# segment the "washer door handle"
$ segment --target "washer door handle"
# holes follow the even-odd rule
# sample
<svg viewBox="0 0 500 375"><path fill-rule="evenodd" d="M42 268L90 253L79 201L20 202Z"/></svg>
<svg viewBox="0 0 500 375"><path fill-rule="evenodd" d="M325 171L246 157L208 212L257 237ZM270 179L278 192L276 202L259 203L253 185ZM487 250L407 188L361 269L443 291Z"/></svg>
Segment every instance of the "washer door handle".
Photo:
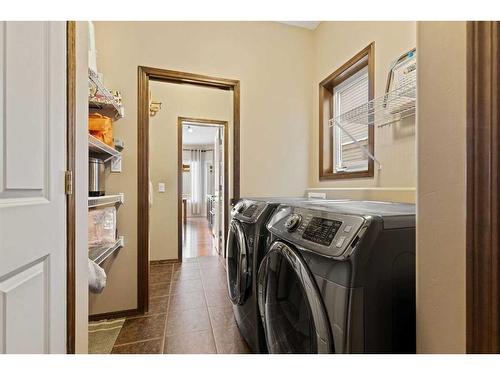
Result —
<svg viewBox="0 0 500 375"><path fill-rule="evenodd" d="M227 248L226 255L227 253L226 265L228 278L229 294L231 301L235 304L241 304L244 299L247 285L248 273L247 249L245 235L241 226L235 219L231 223L227 243ZM234 279L229 278L231 274L230 267L232 267L230 258L234 258L236 270L236 274L234 275ZM236 244L237 250L237 254L234 254L235 250L230 247ZM231 283L235 283L235 287L233 289ZM230 257L232 253L234 256Z"/></svg>
<svg viewBox="0 0 500 375"><path fill-rule="evenodd" d="M271 257L278 254L290 265L304 290L306 299L309 305L312 319L315 329L315 334L317 353L333 353L334 349L329 322L323 302L322 297L319 291L313 276L305 262L297 250L280 241L275 241L269 248L268 252L261 263L258 276L258 300L259 310L263 325L267 343L269 348L269 332L273 330L269 328L269 322L267 321L266 308L267 289L269 274L269 264Z"/></svg>

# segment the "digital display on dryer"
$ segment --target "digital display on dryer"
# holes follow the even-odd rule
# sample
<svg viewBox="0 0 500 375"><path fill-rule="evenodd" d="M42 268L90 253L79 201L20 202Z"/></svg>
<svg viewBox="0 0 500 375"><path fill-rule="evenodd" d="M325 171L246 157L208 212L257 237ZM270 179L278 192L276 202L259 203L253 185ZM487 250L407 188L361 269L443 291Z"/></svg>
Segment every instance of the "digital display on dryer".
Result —
<svg viewBox="0 0 500 375"><path fill-rule="evenodd" d="M338 230L341 226L343 222L339 221L333 220L316 217L313 217L307 226L302 236L304 239L326 246L330 245Z"/></svg>

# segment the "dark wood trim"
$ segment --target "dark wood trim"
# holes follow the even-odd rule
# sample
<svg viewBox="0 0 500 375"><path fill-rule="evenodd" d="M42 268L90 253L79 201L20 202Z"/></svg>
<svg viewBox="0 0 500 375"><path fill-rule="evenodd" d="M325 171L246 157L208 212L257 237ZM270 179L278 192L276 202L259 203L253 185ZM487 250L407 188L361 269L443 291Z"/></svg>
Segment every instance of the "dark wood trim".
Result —
<svg viewBox="0 0 500 375"><path fill-rule="evenodd" d="M178 117L177 122L177 170L178 180L177 187L178 191L177 196L177 203L178 208L177 212L178 234L178 252L177 256L180 261L182 261L183 235L182 231L184 223L183 222L183 205L182 201L183 187L182 178L183 169L182 140L182 122L180 117Z"/></svg>
<svg viewBox="0 0 500 375"><path fill-rule="evenodd" d="M466 261L467 353L500 353L500 171L500 22L467 22L467 208Z"/></svg>
<svg viewBox="0 0 500 375"><path fill-rule="evenodd" d="M143 315L141 311L138 309L131 309L127 310L123 310L103 313L91 315L89 317L89 321L95 321L111 319L124 318L128 317L141 316Z"/></svg>
<svg viewBox="0 0 500 375"><path fill-rule="evenodd" d="M201 86L205 86L227 90L234 90L235 86L239 85L239 81L235 80L222 78L190 73L178 71L155 68L151 67L141 66L140 68L148 77L151 80L181 84L191 84Z"/></svg>
<svg viewBox="0 0 500 375"><path fill-rule="evenodd" d="M177 259L164 259L160 260L154 260L150 261L150 265L154 266L155 265L171 264L175 264L181 262Z"/></svg>
<svg viewBox="0 0 500 375"><path fill-rule="evenodd" d="M76 328L75 316L76 312L76 263L75 259L76 251L76 204L74 190L72 194L67 195L66 206L66 223L67 275L66 274L67 281L66 322L67 337L66 344L66 350L68 354L75 354ZM75 43L76 37L76 23L73 21L68 21L66 25L67 50L66 55L67 60L66 65L67 72L66 76L67 124L67 142L66 146L67 170L72 172L73 176L73 191L76 181L75 171L76 147L76 47Z"/></svg>
<svg viewBox="0 0 500 375"><path fill-rule="evenodd" d="M149 180L150 182L149 173L149 78L147 72L141 66L138 69L138 167L138 201L137 236L138 240L137 244L138 250L137 273L138 273L137 297L138 305L137 310L141 313L146 313L149 308Z"/></svg>
<svg viewBox="0 0 500 375"><path fill-rule="evenodd" d="M233 199L239 199L240 189L240 82L235 80L177 71L143 66L138 66L138 73L138 225L138 312L143 313L147 312L149 299L148 293L149 275L149 146L149 80L181 84L189 84L233 91L233 195Z"/></svg>
<svg viewBox="0 0 500 375"><path fill-rule="evenodd" d="M233 193L232 202L237 201L240 197L240 81L234 81L233 92L233 159Z"/></svg>
<svg viewBox="0 0 500 375"><path fill-rule="evenodd" d="M366 171L348 172L333 172L333 146L330 140L329 151L331 166L326 167L324 157L325 124L334 116L332 109L333 91L334 87L355 74L365 67L368 67L369 83L369 100L374 99L375 85L375 42L372 43L359 52L348 61L319 83L319 180L326 180L364 178L370 178L374 177L374 162L370 158L368 161L368 168ZM374 156L374 150L375 136L374 127L370 126L368 130L368 149ZM329 128L329 139L332 139L332 135L333 129ZM325 113L325 106L329 108Z"/></svg>
<svg viewBox="0 0 500 375"><path fill-rule="evenodd" d="M182 166L183 162L182 149L183 143L182 130L183 122L188 122L197 124L199 126L209 126L209 124L222 126L224 130L224 217L223 234L225 234L228 227L228 220L230 208L228 185L228 166L229 162L228 151L228 121L182 117L178 117L177 123L178 131L178 211L178 259L182 262L183 254L182 233L183 227L182 214L182 194L183 190L182 177ZM223 249L223 254L225 258L225 249Z"/></svg>

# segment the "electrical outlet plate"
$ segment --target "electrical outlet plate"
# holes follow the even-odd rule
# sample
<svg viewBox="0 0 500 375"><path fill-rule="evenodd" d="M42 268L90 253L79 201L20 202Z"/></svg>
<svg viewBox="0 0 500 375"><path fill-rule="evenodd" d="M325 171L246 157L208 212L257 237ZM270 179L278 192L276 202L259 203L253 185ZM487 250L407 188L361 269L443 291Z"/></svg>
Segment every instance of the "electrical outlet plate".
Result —
<svg viewBox="0 0 500 375"><path fill-rule="evenodd" d="M119 173L122 172L122 161L121 157L119 158L113 159L111 162L111 172L115 173Z"/></svg>
<svg viewBox="0 0 500 375"><path fill-rule="evenodd" d="M308 198L321 199L326 199L326 193L314 192L308 192Z"/></svg>

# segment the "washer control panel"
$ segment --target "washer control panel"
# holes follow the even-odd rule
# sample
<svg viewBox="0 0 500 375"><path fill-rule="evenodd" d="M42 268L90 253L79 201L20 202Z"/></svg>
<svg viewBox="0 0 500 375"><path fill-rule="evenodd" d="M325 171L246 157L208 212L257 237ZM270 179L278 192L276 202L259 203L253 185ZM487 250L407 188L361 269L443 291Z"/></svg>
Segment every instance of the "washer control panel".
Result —
<svg viewBox="0 0 500 375"><path fill-rule="evenodd" d="M279 237L288 241L306 250L316 252L326 256L344 258L350 255L353 249L349 246L356 244L368 224L365 218L361 216L343 214L310 208L282 205L276 211L268 225L268 230Z"/></svg>
<svg viewBox="0 0 500 375"><path fill-rule="evenodd" d="M313 217L309 222L303 233L302 238L325 246L329 246L339 229L342 225L342 221L333 220L320 217Z"/></svg>

